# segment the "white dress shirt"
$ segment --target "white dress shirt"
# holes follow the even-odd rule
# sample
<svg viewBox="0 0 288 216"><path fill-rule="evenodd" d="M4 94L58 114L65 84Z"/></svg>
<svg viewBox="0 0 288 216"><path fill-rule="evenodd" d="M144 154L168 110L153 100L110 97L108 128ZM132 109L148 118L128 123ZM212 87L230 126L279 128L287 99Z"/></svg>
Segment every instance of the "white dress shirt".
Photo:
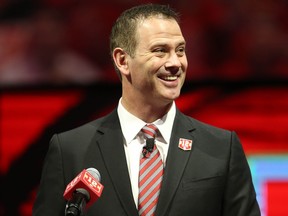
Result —
<svg viewBox="0 0 288 216"><path fill-rule="evenodd" d="M126 157L127 164L130 176L132 191L136 207L138 207L138 196L139 190L138 186L139 168L140 157L141 157L143 147L145 146L145 142L144 135L141 130L147 123L138 118L127 111L123 106L120 98L117 110L123 135L124 146ZM165 167L172 129L176 113L176 108L174 101L168 113L161 118L152 123L157 127L160 133L155 139L155 143L160 153L164 166Z"/></svg>

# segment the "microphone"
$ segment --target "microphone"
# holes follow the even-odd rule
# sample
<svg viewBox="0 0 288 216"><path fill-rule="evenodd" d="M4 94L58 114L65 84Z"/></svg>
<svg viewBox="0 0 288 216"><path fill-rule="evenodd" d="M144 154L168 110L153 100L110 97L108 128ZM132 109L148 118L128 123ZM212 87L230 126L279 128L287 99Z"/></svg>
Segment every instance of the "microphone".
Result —
<svg viewBox="0 0 288 216"><path fill-rule="evenodd" d="M94 168L88 168L86 171L85 169L74 178L67 186L63 195L67 201L65 212L65 216L79 216L82 214L83 210L88 208L101 196L104 186L100 184L101 177L99 171Z"/></svg>
<svg viewBox="0 0 288 216"><path fill-rule="evenodd" d="M149 157L154 148L155 139L153 138L147 138L146 141L146 146L144 146L142 151L143 157Z"/></svg>

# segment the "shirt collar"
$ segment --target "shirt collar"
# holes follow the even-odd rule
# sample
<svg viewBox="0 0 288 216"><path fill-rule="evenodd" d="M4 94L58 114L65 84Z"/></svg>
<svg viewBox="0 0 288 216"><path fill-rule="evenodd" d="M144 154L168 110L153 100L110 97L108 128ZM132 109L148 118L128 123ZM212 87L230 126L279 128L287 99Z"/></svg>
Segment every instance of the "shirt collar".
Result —
<svg viewBox="0 0 288 216"><path fill-rule="evenodd" d="M123 135L125 139L127 144L131 143L132 140L137 136L139 132L146 124L145 122L128 112L123 106L121 102L121 98L120 97L117 110ZM160 132L162 136L163 140L162 141L167 144L169 143L174 120L176 113L176 106L174 101L168 113L161 118L152 123L155 124Z"/></svg>

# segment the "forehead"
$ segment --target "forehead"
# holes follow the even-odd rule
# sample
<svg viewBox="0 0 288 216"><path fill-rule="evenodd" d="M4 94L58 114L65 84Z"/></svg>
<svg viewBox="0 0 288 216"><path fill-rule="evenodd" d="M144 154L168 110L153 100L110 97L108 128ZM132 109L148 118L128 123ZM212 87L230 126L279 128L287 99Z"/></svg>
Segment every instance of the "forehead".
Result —
<svg viewBox="0 0 288 216"><path fill-rule="evenodd" d="M158 41L172 40L179 41L183 44L184 39L180 27L177 22L176 20L159 17L151 17L146 19L145 19L138 23L136 34L139 43L152 43Z"/></svg>

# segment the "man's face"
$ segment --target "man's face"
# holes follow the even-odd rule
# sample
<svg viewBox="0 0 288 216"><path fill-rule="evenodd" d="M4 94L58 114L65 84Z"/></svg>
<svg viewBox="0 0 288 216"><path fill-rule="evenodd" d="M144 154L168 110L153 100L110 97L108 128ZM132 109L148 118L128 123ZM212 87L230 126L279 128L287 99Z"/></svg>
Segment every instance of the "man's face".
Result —
<svg viewBox="0 0 288 216"><path fill-rule="evenodd" d="M170 19L154 18L156 17L145 20L138 25L138 29L136 33L136 39L138 43L136 48L134 57L128 58L128 64L130 77L130 81L138 98L154 103L157 102L170 102L177 98L180 94L180 91L185 79L186 72L188 64L185 52L185 41L178 23L174 20Z"/></svg>

